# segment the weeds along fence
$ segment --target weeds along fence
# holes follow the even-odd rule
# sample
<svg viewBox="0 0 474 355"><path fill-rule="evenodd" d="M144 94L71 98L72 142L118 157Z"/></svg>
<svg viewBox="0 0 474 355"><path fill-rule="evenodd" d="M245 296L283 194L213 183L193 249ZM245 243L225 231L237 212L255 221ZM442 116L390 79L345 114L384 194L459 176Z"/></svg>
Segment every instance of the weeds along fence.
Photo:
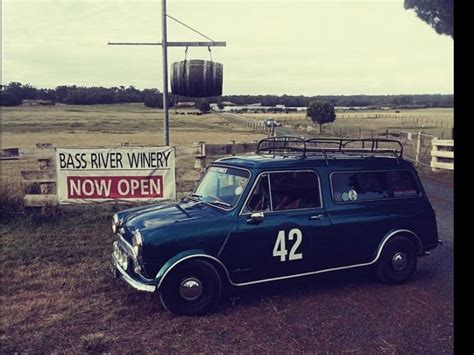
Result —
<svg viewBox="0 0 474 355"><path fill-rule="evenodd" d="M55 156L55 152L53 144L45 144L37 144L33 147L3 149L0 158L2 177L2 200L9 199L21 199L24 207L39 207L57 205L57 199ZM231 142L227 144L208 144L204 142L198 142L190 146L176 147L176 190L178 199L192 192L207 163L226 156L255 152L258 142L242 143ZM121 146L133 146L124 142Z"/></svg>

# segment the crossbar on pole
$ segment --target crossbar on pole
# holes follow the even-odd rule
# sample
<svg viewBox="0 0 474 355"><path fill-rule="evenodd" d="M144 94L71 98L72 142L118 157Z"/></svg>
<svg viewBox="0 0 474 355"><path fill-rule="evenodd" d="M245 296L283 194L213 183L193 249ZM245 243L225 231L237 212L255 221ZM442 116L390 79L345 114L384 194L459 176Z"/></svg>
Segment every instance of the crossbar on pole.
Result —
<svg viewBox="0 0 474 355"><path fill-rule="evenodd" d="M218 42L166 42L167 46L168 47L226 47L226 42L220 41ZM157 46L161 46L163 42L108 42L108 45L142 45Z"/></svg>

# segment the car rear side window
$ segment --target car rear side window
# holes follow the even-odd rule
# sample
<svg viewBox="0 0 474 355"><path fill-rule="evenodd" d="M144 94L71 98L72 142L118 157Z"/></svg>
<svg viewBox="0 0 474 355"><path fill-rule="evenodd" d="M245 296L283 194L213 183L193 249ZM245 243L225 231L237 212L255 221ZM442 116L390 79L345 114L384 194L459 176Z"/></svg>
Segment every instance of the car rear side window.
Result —
<svg viewBox="0 0 474 355"><path fill-rule="evenodd" d="M413 175L410 171L382 171L378 172L361 172L339 173L334 173L331 175L332 191L332 195L335 202L349 202L375 200L405 197L418 196L420 191Z"/></svg>
<svg viewBox="0 0 474 355"><path fill-rule="evenodd" d="M311 208L317 208L321 207L321 204L318 175L316 173L308 171L296 171L292 172L276 172L270 174L270 184L271 188L273 211L283 210L287 210Z"/></svg>

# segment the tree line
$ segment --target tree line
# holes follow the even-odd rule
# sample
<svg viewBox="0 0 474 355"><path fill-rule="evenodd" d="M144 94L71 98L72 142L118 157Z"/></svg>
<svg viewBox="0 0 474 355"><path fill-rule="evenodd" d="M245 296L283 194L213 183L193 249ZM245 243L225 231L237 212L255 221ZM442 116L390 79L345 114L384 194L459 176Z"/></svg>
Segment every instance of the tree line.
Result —
<svg viewBox="0 0 474 355"><path fill-rule="evenodd" d="M229 101L239 105L245 105L255 103L260 103L264 106L269 106L284 105L287 107L308 107L310 102L321 100L329 102L335 106L340 107L369 107L377 108L381 107L402 108L420 108L443 107L453 107L454 103L454 95L430 94L423 94L421 95L328 95L306 96L301 95L297 96L285 95L280 96L274 95L232 95L215 98L211 98L209 102Z"/></svg>
<svg viewBox="0 0 474 355"><path fill-rule="evenodd" d="M1 106L14 106L21 105L24 100L40 100L49 101L54 104L61 103L75 105L110 104L119 103L138 103L148 101L156 104L153 100L161 96L158 90L154 89L148 89L140 90L132 86L127 87L123 86L107 88L105 87L84 87L73 85L62 85L52 89L36 88L28 84L24 85L18 82L12 82L7 85L1 85Z"/></svg>
<svg viewBox="0 0 474 355"><path fill-rule="evenodd" d="M12 82L6 85L1 85L0 106L14 106L21 105L24 100L43 100L52 103L61 103L75 105L111 104L122 103L144 103L145 106L162 108L163 104L162 94L156 89L138 89L133 86L105 87L84 87L73 85L62 85L55 88L36 88L28 84L22 84L18 82ZM246 105L258 103L267 106L283 105L287 107L307 107L311 101L324 100L337 107L369 107L414 108L453 107L454 95L427 94L425 95L320 95L316 96L274 95L227 95L216 97L211 97L204 100L210 103L215 103L220 106L227 101L231 102L237 105ZM201 104L203 100L173 95L169 95L169 108L180 101L194 101Z"/></svg>

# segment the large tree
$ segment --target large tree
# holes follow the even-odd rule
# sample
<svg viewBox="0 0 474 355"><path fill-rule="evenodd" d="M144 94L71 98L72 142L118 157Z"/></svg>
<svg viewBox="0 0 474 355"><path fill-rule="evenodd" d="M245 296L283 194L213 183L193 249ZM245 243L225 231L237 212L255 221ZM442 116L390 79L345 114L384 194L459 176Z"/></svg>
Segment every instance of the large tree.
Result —
<svg viewBox="0 0 474 355"><path fill-rule="evenodd" d="M307 108L307 116L310 117L313 122L319 124L319 134L322 131L321 126L326 123L334 122L336 118L335 110L333 104L327 101L317 100L319 101L314 101L310 102Z"/></svg>
<svg viewBox="0 0 474 355"><path fill-rule="evenodd" d="M23 101L22 98L15 93L7 90L2 89L0 93L0 106L17 106L21 105Z"/></svg>
<svg viewBox="0 0 474 355"><path fill-rule="evenodd" d="M440 34L445 34L454 38L454 25L453 12L454 0L405 0L404 5L405 9L413 9L418 17L430 25Z"/></svg>

